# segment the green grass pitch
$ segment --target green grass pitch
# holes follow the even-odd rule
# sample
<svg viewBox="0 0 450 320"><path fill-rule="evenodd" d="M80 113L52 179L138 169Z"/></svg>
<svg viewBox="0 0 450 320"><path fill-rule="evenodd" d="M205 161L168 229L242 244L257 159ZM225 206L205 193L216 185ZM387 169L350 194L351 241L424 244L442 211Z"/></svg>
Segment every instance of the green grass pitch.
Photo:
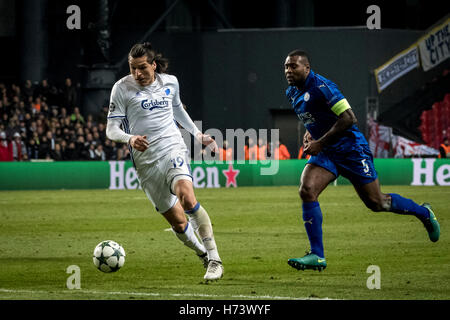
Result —
<svg viewBox="0 0 450 320"><path fill-rule="evenodd" d="M286 264L289 258L303 256L309 245L301 218L301 203L295 186L280 187L246 187L196 190L197 197L210 214L214 227L216 240L225 269L224 278L217 282L205 284L203 280L204 269L193 252L181 244L168 229L168 224L153 208L142 191L77 190L0 192L0 299L148 299L157 300L200 299L204 300L289 299L450 299L450 187L424 187L390 186L382 188L384 192L395 192L419 202L430 202L441 225L441 239L436 243L430 242L423 226L416 218L389 213L372 213L362 204L351 186L329 186L320 198L324 219L323 225L325 250L328 266L325 271L297 271ZM92 252L99 241L113 239L123 246L127 255L124 267L116 273L106 274L96 269L92 262ZM65 272L70 265L79 265L81 277L81 289L69 290L66 285L69 274ZM367 289L367 280L372 274L366 271L371 264L380 267L380 289Z"/></svg>

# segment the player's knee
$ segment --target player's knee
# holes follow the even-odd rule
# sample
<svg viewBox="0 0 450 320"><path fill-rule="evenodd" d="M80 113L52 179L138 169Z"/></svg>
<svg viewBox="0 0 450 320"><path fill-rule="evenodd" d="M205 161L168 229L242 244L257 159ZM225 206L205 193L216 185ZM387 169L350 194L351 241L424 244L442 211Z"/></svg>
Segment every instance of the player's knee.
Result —
<svg viewBox="0 0 450 320"><path fill-rule="evenodd" d="M183 193L179 196L182 207L185 211L193 209L197 203L197 201L195 195L192 193Z"/></svg>
<svg viewBox="0 0 450 320"><path fill-rule="evenodd" d="M176 190L176 194L184 210L190 210L194 208L197 203L197 201L194 193L192 188L187 185L179 184L181 185L177 185Z"/></svg>
<svg viewBox="0 0 450 320"><path fill-rule="evenodd" d="M302 201L307 202L316 201L317 199L317 197L312 186L310 186L306 184L302 184L299 190L299 195L302 200Z"/></svg>

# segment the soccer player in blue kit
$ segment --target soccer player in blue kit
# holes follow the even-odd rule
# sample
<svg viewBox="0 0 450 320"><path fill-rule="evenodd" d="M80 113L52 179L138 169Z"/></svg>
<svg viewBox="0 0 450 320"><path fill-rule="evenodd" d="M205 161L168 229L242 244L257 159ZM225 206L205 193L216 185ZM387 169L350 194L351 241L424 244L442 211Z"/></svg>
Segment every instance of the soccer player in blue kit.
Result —
<svg viewBox="0 0 450 320"><path fill-rule="evenodd" d="M288 54L284 65L285 75L289 86L286 91L286 95L299 119L304 123L306 131L304 138L304 152L311 155L301 175L299 192L302 202L303 218L304 224L310 243L311 251L301 258L293 258L288 260L289 265L299 270L312 269L321 271L327 267L324 251L322 237L322 212L317 198L325 188L340 175L348 179L353 185L357 193L366 206L374 212L387 211L407 215L415 215L424 225L432 242L438 241L440 233L440 226L429 204L418 205L413 201L394 193L388 194L382 193L374 166L373 158L366 139L356 126L357 120L348 102L339 90L335 83L313 72L310 67L308 54L301 50L295 50Z"/></svg>

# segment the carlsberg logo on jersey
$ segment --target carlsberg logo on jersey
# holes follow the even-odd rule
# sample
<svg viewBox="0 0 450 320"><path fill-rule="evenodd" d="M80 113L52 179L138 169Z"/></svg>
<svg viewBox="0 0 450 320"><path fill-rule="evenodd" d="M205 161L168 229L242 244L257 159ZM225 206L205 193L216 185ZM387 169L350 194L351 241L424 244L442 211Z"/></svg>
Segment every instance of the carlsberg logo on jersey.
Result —
<svg viewBox="0 0 450 320"><path fill-rule="evenodd" d="M163 96L162 100L154 99L156 100L151 100L145 99L141 101L141 107L144 109L152 110L156 108L163 108L168 106L169 104L169 103Z"/></svg>

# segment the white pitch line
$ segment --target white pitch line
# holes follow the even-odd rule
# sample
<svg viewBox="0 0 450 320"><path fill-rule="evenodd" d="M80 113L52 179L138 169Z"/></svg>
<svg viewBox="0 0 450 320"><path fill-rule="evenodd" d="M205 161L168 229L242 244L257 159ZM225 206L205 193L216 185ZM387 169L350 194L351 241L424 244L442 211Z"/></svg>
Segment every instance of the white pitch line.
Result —
<svg viewBox="0 0 450 320"><path fill-rule="evenodd" d="M59 293L68 294L72 294L81 293L99 295L128 295L135 296L158 297L164 296L177 297L188 297L211 298L223 298L246 299L256 299L279 300L333 300L328 298L287 297L279 296L272 296L266 295L262 296L246 295L220 295L208 294L186 293L172 293L164 294L147 292L110 292L104 291L86 290L80 289L57 291L31 290L12 289L8 289L0 288L0 293L16 293L39 294L47 294L51 293L55 294Z"/></svg>

